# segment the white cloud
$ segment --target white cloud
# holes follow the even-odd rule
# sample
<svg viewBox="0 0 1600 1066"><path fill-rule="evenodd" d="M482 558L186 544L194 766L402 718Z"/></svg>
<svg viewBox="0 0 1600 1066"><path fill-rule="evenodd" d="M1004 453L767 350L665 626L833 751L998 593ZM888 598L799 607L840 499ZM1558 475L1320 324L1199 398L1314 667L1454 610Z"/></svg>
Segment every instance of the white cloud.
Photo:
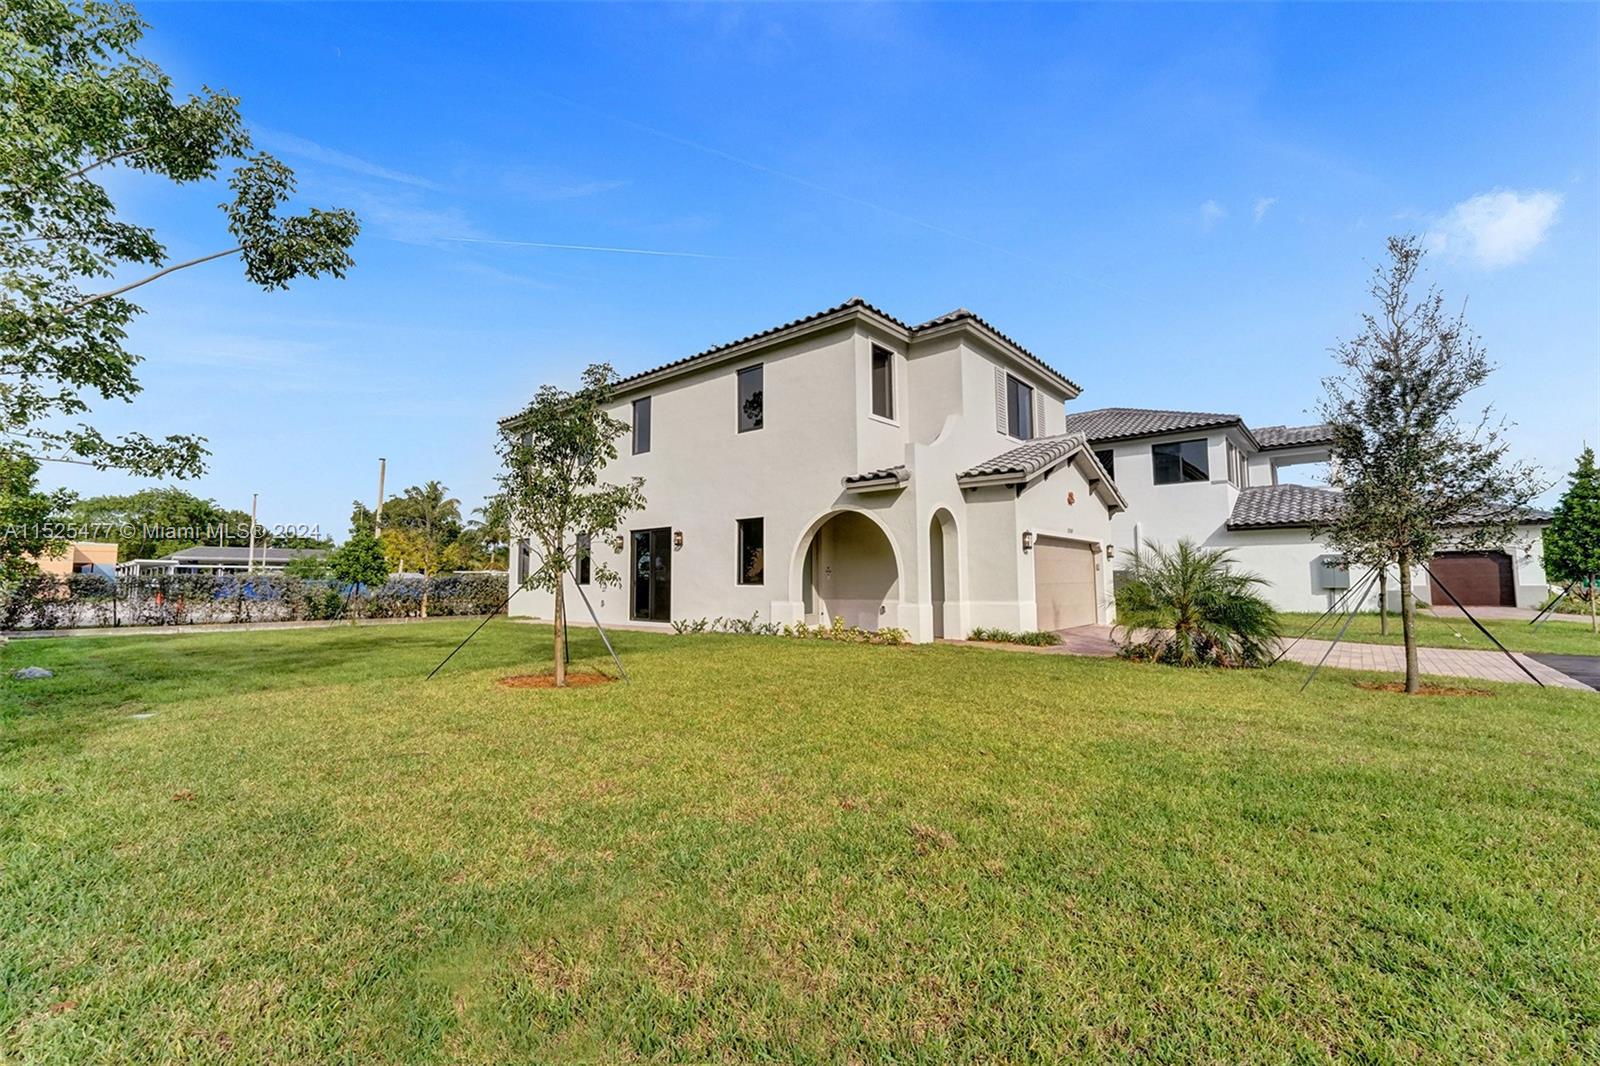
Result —
<svg viewBox="0 0 1600 1066"><path fill-rule="evenodd" d="M425 178L394 170L350 154L326 147L310 140L285 132L259 128L253 131L254 139L273 151L334 167L365 176L425 189L436 190L439 186Z"/></svg>
<svg viewBox="0 0 1600 1066"><path fill-rule="evenodd" d="M1490 270L1525 260L1544 239L1557 218L1563 199L1559 193L1543 190L1521 193L1513 190L1497 189L1456 204L1448 213L1434 222L1426 237L1427 247L1452 258L1466 258Z"/></svg>
<svg viewBox="0 0 1600 1066"><path fill-rule="evenodd" d="M1209 199L1201 204L1199 210L1202 229L1209 231L1222 219L1226 217L1228 213L1226 209L1214 199Z"/></svg>
<svg viewBox="0 0 1600 1066"><path fill-rule="evenodd" d="M1262 197L1256 199L1253 205L1253 221L1258 224L1260 223L1268 212L1277 202L1277 197Z"/></svg>

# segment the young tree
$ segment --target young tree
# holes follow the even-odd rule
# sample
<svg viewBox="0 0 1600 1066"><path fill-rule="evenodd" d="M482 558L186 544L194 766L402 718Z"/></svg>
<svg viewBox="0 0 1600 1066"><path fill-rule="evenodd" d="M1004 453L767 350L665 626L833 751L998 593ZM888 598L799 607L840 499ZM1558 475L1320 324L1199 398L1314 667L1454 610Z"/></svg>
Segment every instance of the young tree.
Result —
<svg viewBox="0 0 1600 1066"><path fill-rule="evenodd" d="M629 427L606 410L612 399L616 378L609 364L594 364L583 372L581 386L573 393L546 384L526 409L503 425L498 450L504 468L498 477L511 534L527 538L536 564L525 578L526 585L552 592L554 600L556 686L565 686L565 580L576 560L578 535L588 533L592 542L609 541L620 551L619 528L627 513L644 506L643 479L635 478L623 486L599 481L603 468L617 457L616 441ZM600 559L591 561L591 582L601 587L620 584L621 577Z"/></svg>
<svg viewBox="0 0 1600 1066"><path fill-rule="evenodd" d="M1579 458L1577 468L1570 476L1570 484L1553 513L1550 525L1543 532L1544 566L1548 579L1565 584L1576 581L1584 583L1590 610L1592 631L1600 631L1600 624L1597 620L1597 580L1600 576L1600 471L1597 471L1593 449L1586 447Z"/></svg>
<svg viewBox="0 0 1600 1066"><path fill-rule="evenodd" d="M357 526L348 540L328 557L328 570L334 578L350 587L351 595L362 586L377 587L387 580L390 570L382 546L369 528ZM351 611L351 623L355 622L355 614Z"/></svg>
<svg viewBox="0 0 1600 1066"><path fill-rule="evenodd" d="M136 50L144 25L130 5L102 0L8 0L0 5L0 451L9 456L72 456L96 466L158 476L195 476L204 469L205 442L194 436L108 436L90 425L71 422L90 410L89 396L128 402L141 390L134 373L141 357L124 349L125 329L141 311L125 294L167 275L215 259L238 255L248 281L271 291L299 277L343 276L358 226L354 214L344 210L281 214L295 187L293 171L268 155L253 151L234 97L207 89L183 99L174 96L170 78ZM233 196L222 207L231 246L175 263L151 228L123 219L101 177L115 165L185 184L214 179L225 162L236 162L227 182ZM11 559L16 550L6 541L0 555Z"/></svg>
<svg viewBox="0 0 1600 1066"><path fill-rule="evenodd" d="M1431 287L1419 297L1412 291L1423 255L1418 239L1401 235L1388 240L1389 262L1375 269L1371 293L1378 307L1363 316L1363 331L1333 349L1342 373L1327 379L1320 412L1331 427L1333 440L1329 484L1343 491L1343 507L1323 531L1352 560L1392 559L1398 568L1408 693L1419 691L1412 578L1441 545L1468 550L1503 546L1541 486L1534 468L1509 458L1503 423L1492 423L1489 408L1467 424L1457 419L1465 397L1485 381L1493 368L1462 315L1447 315L1440 292Z"/></svg>

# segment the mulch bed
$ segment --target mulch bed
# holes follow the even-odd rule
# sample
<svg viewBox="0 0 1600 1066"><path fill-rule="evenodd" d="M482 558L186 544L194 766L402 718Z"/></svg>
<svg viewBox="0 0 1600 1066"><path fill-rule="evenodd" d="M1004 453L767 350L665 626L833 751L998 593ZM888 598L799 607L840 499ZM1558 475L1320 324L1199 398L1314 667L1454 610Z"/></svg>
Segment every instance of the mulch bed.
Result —
<svg viewBox="0 0 1600 1066"><path fill-rule="evenodd" d="M1429 696L1490 697L1497 694L1491 690L1423 684L1416 695ZM1357 687L1367 690L1400 693L1405 694L1405 683L1397 681L1384 683L1358 682Z"/></svg>
<svg viewBox="0 0 1600 1066"><path fill-rule="evenodd" d="M546 689L555 687L555 678L553 674L539 674L535 675L514 675L498 679L498 684L504 687L518 689ZM582 687L609 683L617 680L605 674L569 672L566 677L567 687Z"/></svg>

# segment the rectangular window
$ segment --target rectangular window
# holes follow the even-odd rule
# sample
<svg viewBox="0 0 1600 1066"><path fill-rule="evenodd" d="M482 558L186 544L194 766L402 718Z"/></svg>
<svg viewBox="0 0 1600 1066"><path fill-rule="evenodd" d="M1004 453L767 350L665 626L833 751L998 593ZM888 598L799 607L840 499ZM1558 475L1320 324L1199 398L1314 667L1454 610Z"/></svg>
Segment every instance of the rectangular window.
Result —
<svg viewBox="0 0 1600 1066"><path fill-rule="evenodd" d="M524 539L518 541L517 550L516 577L519 586L526 583L530 575L530 545L528 540Z"/></svg>
<svg viewBox="0 0 1600 1066"><path fill-rule="evenodd" d="M743 369L738 372L738 427L740 433L763 428L763 366L757 365Z"/></svg>
<svg viewBox="0 0 1600 1066"><path fill-rule="evenodd" d="M744 585L759 585L764 583L764 518L738 519L738 583Z"/></svg>
<svg viewBox="0 0 1600 1066"><path fill-rule="evenodd" d="M647 454L651 449L651 397L647 396L634 401L632 405L633 422L632 441L632 454Z"/></svg>
<svg viewBox="0 0 1600 1066"><path fill-rule="evenodd" d="M1111 449L1094 450L1094 455L1107 474L1113 481L1115 480L1114 461L1114 451Z"/></svg>
<svg viewBox="0 0 1600 1066"><path fill-rule="evenodd" d="M1033 391L1032 387L1007 374L1007 422L1009 435L1018 439L1032 439L1034 435L1033 414Z"/></svg>
<svg viewBox="0 0 1600 1066"><path fill-rule="evenodd" d="M591 583L592 564L591 563L592 539L589 533L578 534L576 541L576 582L580 585L587 585Z"/></svg>
<svg viewBox="0 0 1600 1066"><path fill-rule="evenodd" d="M1246 487L1248 478L1248 464L1243 452L1230 441L1227 444L1229 482L1239 489Z"/></svg>
<svg viewBox="0 0 1600 1066"><path fill-rule="evenodd" d="M1175 442L1152 444L1154 481L1156 485L1209 481L1209 472L1206 440L1200 439Z"/></svg>
<svg viewBox="0 0 1600 1066"><path fill-rule="evenodd" d="M879 417L892 420L895 416L893 391L894 373L893 353L881 347L874 345L872 349L871 380L872 398L872 413Z"/></svg>

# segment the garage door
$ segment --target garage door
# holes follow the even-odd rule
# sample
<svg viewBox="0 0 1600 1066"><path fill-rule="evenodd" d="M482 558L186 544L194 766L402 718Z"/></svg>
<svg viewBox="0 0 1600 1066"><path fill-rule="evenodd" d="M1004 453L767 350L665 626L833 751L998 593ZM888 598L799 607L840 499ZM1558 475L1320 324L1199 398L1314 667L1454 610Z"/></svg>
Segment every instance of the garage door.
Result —
<svg viewBox="0 0 1600 1066"><path fill-rule="evenodd" d="M1515 592L1512 565L1509 556L1501 552L1451 552L1435 555L1429 564L1435 578L1430 583L1433 604L1449 606L1452 602L1439 585L1442 581L1461 603L1468 606L1515 606Z"/></svg>
<svg viewBox="0 0 1600 1066"><path fill-rule="evenodd" d="M1033 550L1035 569L1035 587L1039 630L1053 630L1097 623L1097 584L1095 574L1095 551L1089 546L1078 542L1045 537L1036 540Z"/></svg>

